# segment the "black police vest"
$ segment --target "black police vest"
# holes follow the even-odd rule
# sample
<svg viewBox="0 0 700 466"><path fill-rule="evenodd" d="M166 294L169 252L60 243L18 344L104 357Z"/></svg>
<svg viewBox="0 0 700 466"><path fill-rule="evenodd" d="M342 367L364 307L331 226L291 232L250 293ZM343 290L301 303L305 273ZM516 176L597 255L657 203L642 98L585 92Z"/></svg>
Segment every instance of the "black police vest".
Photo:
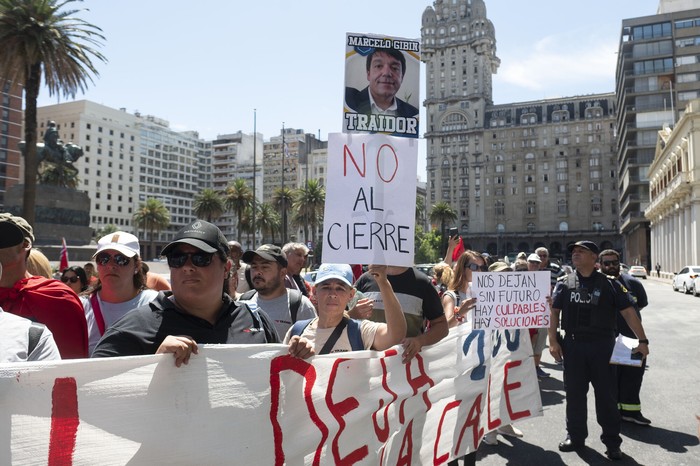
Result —
<svg viewBox="0 0 700 466"><path fill-rule="evenodd" d="M585 279L583 284L575 272L561 279L565 282L566 288L562 317L562 328L569 334L594 337L603 337L612 336L616 328L616 319L617 311L614 306L613 290L607 277L603 274L596 271L593 276Z"/></svg>

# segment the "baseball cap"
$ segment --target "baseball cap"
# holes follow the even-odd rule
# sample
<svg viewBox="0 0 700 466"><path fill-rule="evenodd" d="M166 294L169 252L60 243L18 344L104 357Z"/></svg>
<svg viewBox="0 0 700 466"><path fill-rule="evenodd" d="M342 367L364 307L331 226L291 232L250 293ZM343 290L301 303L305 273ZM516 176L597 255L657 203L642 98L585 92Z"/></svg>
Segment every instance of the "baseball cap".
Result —
<svg viewBox="0 0 700 466"><path fill-rule="evenodd" d="M140 245L137 237L129 233L119 231L99 238L97 251L93 256L94 259L100 252L107 250L115 250L130 258L140 254Z"/></svg>
<svg viewBox="0 0 700 466"><path fill-rule="evenodd" d="M280 247L272 244L263 244L256 250L247 250L242 256L242 260L246 263L251 264L255 256L258 256L268 261L276 261L285 268L288 264L286 256L282 251Z"/></svg>
<svg viewBox="0 0 700 466"><path fill-rule="evenodd" d="M314 285L317 285L325 281L332 279L336 279L341 281L349 286L352 286L353 276L352 268L347 264L339 264L325 263L318 267Z"/></svg>
<svg viewBox="0 0 700 466"><path fill-rule="evenodd" d="M596 254L600 252L598 247L595 242L585 240L583 241L579 241L575 243L568 246L568 251L570 252L577 246L584 248Z"/></svg>
<svg viewBox="0 0 700 466"><path fill-rule="evenodd" d="M228 256L230 250L227 240L219 228L211 223L201 220L196 220L180 229L176 234L174 240L165 246L161 251L161 255L165 256L170 252L179 244L188 244L208 253L213 253L218 252L224 256Z"/></svg>
<svg viewBox="0 0 700 466"><path fill-rule="evenodd" d="M33 244L35 241L32 226L23 218L7 213L2 213L0 216L0 248L4 248L18 245L26 238L30 240Z"/></svg>
<svg viewBox="0 0 700 466"><path fill-rule="evenodd" d="M527 261L530 262L535 262L540 263L542 262L540 258L537 254L533 253L527 257Z"/></svg>
<svg viewBox="0 0 700 466"><path fill-rule="evenodd" d="M490 265L488 271L493 272L512 271L511 267L507 264L505 262L497 261Z"/></svg>

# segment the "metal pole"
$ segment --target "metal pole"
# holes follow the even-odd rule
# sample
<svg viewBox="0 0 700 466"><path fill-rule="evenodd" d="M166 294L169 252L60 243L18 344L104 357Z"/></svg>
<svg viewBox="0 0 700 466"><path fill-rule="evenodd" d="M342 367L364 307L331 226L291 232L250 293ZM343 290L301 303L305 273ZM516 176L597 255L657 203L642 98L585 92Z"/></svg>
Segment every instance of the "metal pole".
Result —
<svg viewBox="0 0 700 466"><path fill-rule="evenodd" d="M257 137L256 126L256 109L254 109L254 128L253 161L253 206L252 219L253 241L253 245L252 249L255 250L256 248L256 238L257 234L256 225L256 215L257 197L256 184L257 170L256 157L257 153L256 148Z"/></svg>

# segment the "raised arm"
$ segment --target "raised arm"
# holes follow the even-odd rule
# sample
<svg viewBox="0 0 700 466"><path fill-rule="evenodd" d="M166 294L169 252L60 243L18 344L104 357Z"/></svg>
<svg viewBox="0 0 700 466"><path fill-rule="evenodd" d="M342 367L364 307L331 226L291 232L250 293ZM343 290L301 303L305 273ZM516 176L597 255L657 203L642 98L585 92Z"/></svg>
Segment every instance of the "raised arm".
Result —
<svg viewBox="0 0 700 466"><path fill-rule="evenodd" d="M406 321L399 302L387 277L387 266L374 265L370 265L368 271L375 279L379 287L384 305L386 324L382 325L377 329L372 347L374 350L384 350L401 342L406 335L407 329Z"/></svg>

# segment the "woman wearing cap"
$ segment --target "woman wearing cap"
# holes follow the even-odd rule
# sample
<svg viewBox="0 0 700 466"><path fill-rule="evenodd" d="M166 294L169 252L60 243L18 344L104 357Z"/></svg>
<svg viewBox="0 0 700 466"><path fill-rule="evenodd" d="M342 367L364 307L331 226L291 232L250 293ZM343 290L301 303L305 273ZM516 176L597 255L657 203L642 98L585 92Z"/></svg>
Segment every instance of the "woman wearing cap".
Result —
<svg viewBox="0 0 700 466"><path fill-rule="evenodd" d="M93 257L97 265L98 281L87 296L81 297L87 321L89 340L89 350L91 354L105 330L131 310L148 303L157 296L157 291L146 289L146 282L139 254L140 247L137 237L128 233L119 231L103 237L98 241L98 248L96 253Z"/></svg>
<svg viewBox="0 0 700 466"><path fill-rule="evenodd" d="M385 305L386 323L380 323L367 320L358 321L349 318L345 310L356 292L352 285L353 273L349 264L322 264L317 273L314 285L318 304L318 317L304 321L298 321L288 332L285 338L285 343L298 334L313 343L316 355L365 349L384 350L399 343L405 338L407 326L405 318L400 305L387 278L386 266L370 265L368 271L376 279Z"/></svg>
<svg viewBox="0 0 700 466"><path fill-rule="evenodd" d="M449 327L454 327L461 323L466 323L471 325L472 315L469 311L474 308L476 301L471 295L471 290L472 274L475 272L483 272L488 271L488 267L484 258L477 252L470 250L466 250L459 258L454 268L454 274L448 290L442 295L442 304Z"/></svg>

